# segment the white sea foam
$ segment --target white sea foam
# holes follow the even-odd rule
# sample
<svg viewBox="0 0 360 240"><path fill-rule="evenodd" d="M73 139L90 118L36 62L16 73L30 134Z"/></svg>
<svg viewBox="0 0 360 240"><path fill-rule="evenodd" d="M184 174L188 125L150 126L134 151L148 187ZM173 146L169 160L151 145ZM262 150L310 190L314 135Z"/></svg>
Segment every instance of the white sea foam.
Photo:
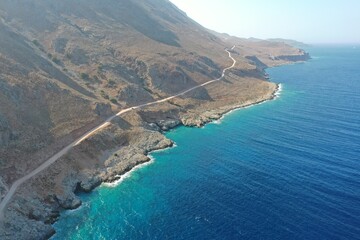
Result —
<svg viewBox="0 0 360 240"><path fill-rule="evenodd" d="M126 179L130 177L131 177L132 173L139 169L149 165L153 163L154 162L154 158L150 156L149 155L150 161L140 164L134 167L129 171L122 175L118 175L115 177L119 177L119 179L113 182L109 183L103 183L102 185L109 188L113 188L116 187Z"/></svg>
<svg viewBox="0 0 360 240"><path fill-rule="evenodd" d="M176 143L172 143L174 144L170 147L156 150L152 151L151 152L149 155L150 158L152 158L151 154L159 152L168 151L170 149L178 147L177 146L177 144Z"/></svg>
<svg viewBox="0 0 360 240"><path fill-rule="evenodd" d="M279 85L278 83L278 88L276 92L275 93L275 99L279 97L281 94L283 89L283 85L280 83Z"/></svg>
<svg viewBox="0 0 360 240"><path fill-rule="evenodd" d="M262 101L258 103L250 104L246 106L240 106L233 109L222 115L219 119L212 122L214 124L221 124L222 121L224 117L227 117L225 116L233 113L233 112L252 107L256 105L260 105L265 103L271 100L278 99L276 98L280 97L281 93L283 89L283 85L280 83L279 82L278 87L277 91L274 94L274 98L269 100Z"/></svg>
<svg viewBox="0 0 360 240"><path fill-rule="evenodd" d="M214 124L218 124L216 125L221 124L221 118L217 120L215 120L211 123Z"/></svg>

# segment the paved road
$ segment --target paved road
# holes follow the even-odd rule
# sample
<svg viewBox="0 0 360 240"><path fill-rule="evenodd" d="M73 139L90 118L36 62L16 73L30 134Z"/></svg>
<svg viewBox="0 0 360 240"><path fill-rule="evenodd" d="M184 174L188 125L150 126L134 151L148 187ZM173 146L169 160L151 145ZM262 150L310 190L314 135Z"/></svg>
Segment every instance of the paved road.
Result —
<svg viewBox="0 0 360 240"><path fill-rule="evenodd" d="M199 88L221 80L223 79L227 70L234 68L236 61L232 56L230 51L227 49L224 50L229 54L229 58L232 59L233 63L231 66L224 69L220 78L212 80L202 84L189 89L176 95L167 98L144 104L138 106L132 107L122 110L115 115L109 118L102 124L84 134L84 135L75 141L64 148L42 164L37 168L25 176L15 181L0 204L0 219L3 219L4 210L19 186L28 180L44 170L50 166L54 163L60 158L64 155L69 152L69 150L78 145L85 140L102 129L110 125L112 120L117 117L131 111L164 102L168 101L175 98L186 94L187 93ZM234 46L230 49L232 50L236 47Z"/></svg>

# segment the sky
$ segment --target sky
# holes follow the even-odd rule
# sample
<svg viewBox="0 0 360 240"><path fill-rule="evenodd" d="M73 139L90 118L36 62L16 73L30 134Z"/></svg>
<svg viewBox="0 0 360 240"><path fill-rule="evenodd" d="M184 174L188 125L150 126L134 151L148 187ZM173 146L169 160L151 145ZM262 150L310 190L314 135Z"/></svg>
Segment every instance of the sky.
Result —
<svg viewBox="0 0 360 240"><path fill-rule="evenodd" d="M254 37L264 39L277 37L297 40L307 43L360 43L360 0L170 0L182 10L186 12L189 16L205 27L210 29L240 37Z"/></svg>

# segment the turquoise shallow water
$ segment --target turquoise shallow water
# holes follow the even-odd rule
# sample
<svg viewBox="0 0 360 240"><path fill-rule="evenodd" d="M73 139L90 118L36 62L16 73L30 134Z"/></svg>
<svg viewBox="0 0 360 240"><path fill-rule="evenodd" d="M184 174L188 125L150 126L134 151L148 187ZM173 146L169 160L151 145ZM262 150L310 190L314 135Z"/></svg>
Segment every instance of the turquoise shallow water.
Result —
<svg viewBox="0 0 360 240"><path fill-rule="evenodd" d="M60 221L54 225L58 233L52 239L360 239L360 49L348 46L326 47L319 46L308 49L314 58L306 63L268 69L273 81L282 83L283 91L278 99L231 113L217 124L213 123L199 129L181 127L168 133L168 137L176 142L177 147L153 154L155 162L137 170L116 187L100 187L90 194L82 194L83 206L77 210L63 213Z"/></svg>

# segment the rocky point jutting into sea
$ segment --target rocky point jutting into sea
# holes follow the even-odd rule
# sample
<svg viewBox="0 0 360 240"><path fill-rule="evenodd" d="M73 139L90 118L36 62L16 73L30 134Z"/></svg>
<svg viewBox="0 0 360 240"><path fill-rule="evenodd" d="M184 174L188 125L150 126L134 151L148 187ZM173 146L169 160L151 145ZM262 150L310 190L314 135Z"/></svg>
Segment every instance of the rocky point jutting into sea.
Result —
<svg viewBox="0 0 360 240"><path fill-rule="evenodd" d="M309 56L306 52L283 43L239 38L212 32L197 24L167 0L138 1L134 0L117 1L113 0L102 1L88 0L73 1L37 0L31 2L23 0L13 1L5 0L0 2L0 103L0 200L4 199L15 182L33 171L65 147L121 110L167 98L220 77L223 70L233 63L225 49L236 48L229 50L236 63L235 67L228 70L223 79L167 101L131 111L113 119L109 125L74 146L55 162L19 186L4 209L0 223L0 239L45 239L55 233L51 224L58 220L60 210L77 208L82 203L76 196L76 192L83 191L88 192L103 182L113 181L135 166L149 160L147 154L151 151L168 147L174 144L161 133L179 125L200 126L220 117L229 110L272 99L278 86L268 81L263 69L288 63L307 60Z"/></svg>

